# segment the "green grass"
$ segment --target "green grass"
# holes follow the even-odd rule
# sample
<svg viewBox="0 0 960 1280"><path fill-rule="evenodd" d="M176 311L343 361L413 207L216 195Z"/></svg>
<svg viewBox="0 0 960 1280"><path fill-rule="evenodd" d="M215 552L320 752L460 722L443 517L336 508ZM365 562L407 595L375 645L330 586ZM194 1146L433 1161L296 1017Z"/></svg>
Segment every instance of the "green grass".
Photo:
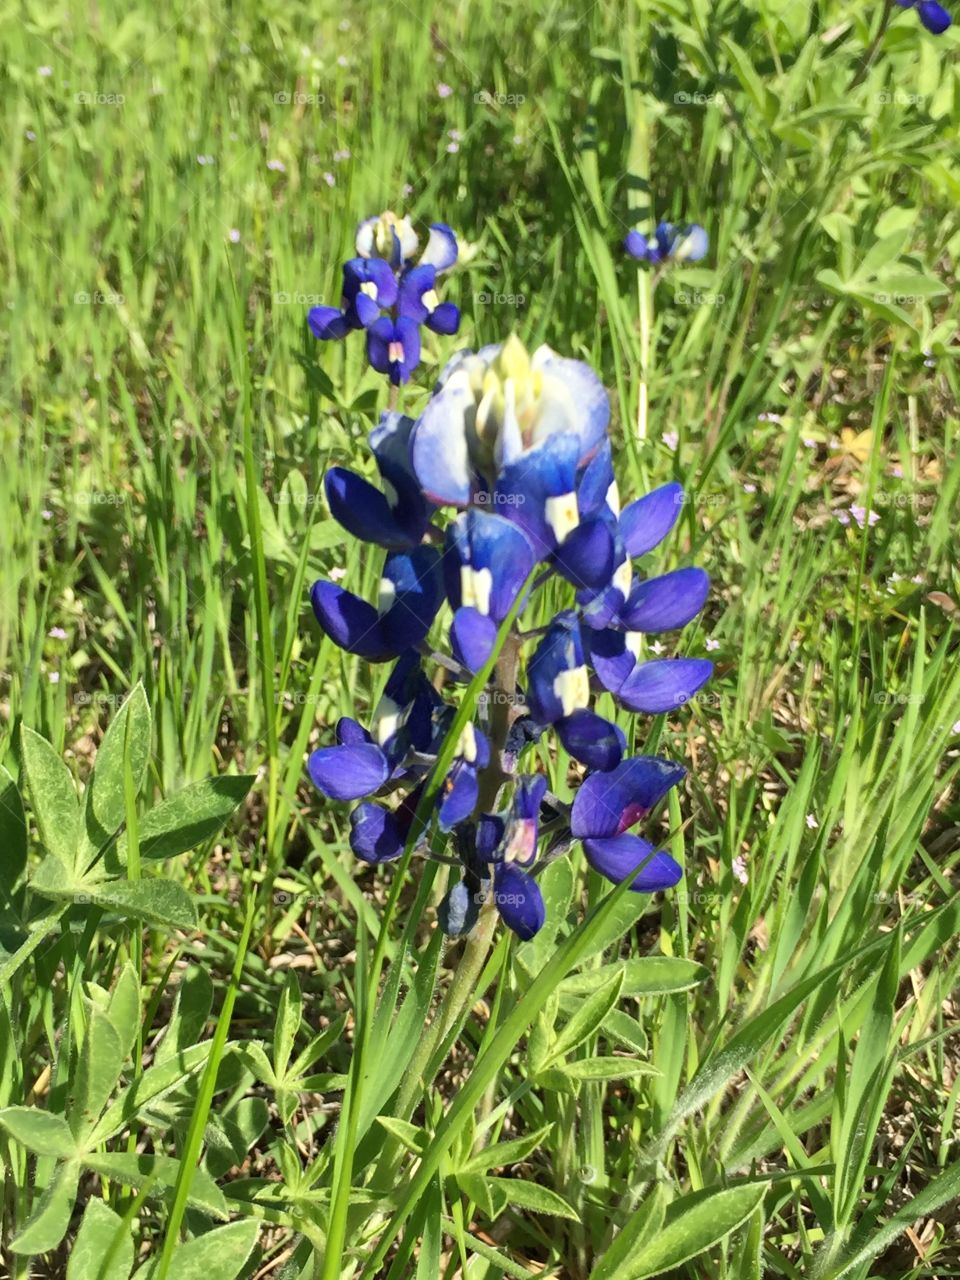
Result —
<svg viewBox="0 0 960 1280"><path fill-rule="evenodd" d="M4 14L0 228L5 274L0 489L0 762L19 779L21 724L42 733L85 783L107 724L141 680L151 715L143 785L124 745L119 804L128 829L126 878L157 878L143 843L148 804L213 775L257 775L229 826L162 870L196 906L198 929L134 928L108 903L47 903L9 871L0 877L0 1104L70 1116L79 1078L106 1108L74 1161L60 1127L40 1156L0 1128L0 1273L81 1278L82 1249L108 1240L124 1280L134 1259L219 1276L502 1277L773 1277L833 1280L960 1275L956 1130L960 719L956 260L960 81L956 28L935 39L907 12L800 5L494 5L213 4L162 9L25 4ZM355 341L320 348L303 325L310 304L334 300L357 220L388 206L450 223L473 251L444 288L465 312L459 338L432 338L400 407L416 414L449 353L517 333L593 363L610 391L622 494L680 479L689 499L675 536L649 570L702 563L714 582L707 608L675 648L716 658L717 677L679 714L653 719L616 714L631 744L685 761L691 776L663 826L687 879L660 901L613 899L576 850L544 875L551 911L544 935L466 957L446 1034L417 1054L432 1001L454 983L463 948L441 948L434 923L447 872L414 860L399 879L354 862L345 812L308 787L303 760L345 712L363 719L385 678L323 640L309 610L308 585L337 567L352 590L372 592L380 564L328 519L320 481L331 461L369 470L365 436L388 397ZM708 227L710 254L653 284L619 249L625 231L650 213ZM62 1244L14 1253L46 1190ZM625 1077L578 1079L576 1062L617 1057ZM570 797L567 761L542 751L555 792ZM564 597L550 587L523 618L536 627ZM0 819L0 850L19 847L10 805ZM864 529L836 517L854 504L879 513ZM425 1090L403 1084L411 1062L424 1072Z"/></svg>

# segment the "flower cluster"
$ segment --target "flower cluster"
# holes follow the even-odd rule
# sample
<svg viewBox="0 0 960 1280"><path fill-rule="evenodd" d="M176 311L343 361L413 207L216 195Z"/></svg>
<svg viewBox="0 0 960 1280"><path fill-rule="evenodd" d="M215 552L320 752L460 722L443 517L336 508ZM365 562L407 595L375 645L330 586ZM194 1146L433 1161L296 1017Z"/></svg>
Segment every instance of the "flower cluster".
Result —
<svg viewBox="0 0 960 1280"><path fill-rule="evenodd" d="M916 8L918 15L923 26L931 33L935 35L941 35L951 24L951 16L936 0L895 0L901 8Z"/></svg>
<svg viewBox="0 0 960 1280"><path fill-rule="evenodd" d="M386 551L376 605L327 580L314 584L311 603L321 628L338 646L371 662L394 663L368 728L347 717L337 725L336 742L311 754L309 775L323 794L338 801L359 801L351 815L351 848L360 859L378 864L400 857L407 845L457 866L460 875L443 902L440 922L450 935L469 931L487 903L521 939L531 938L544 922L544 904L536 876L549 860L579 841L589 864L615 883L633 873L632 889L649 893L678 883L681 866L632 830L685 774L681 766L657 757L629 756L623 730L591 706L594 693L608 694L622 709L653 714L672 711L696 694L712 673L711 661L697 657L649 658L649 638L681 628L701 610L709 587L706 573L691 566L653 577L639 574L635 563L666 539L683 508L681 487L673 482L621 507L611 459L608 397L592 368L542 347L530 355L515 336L502 344L459 354L449 363L418 421L388 412L369 438L383 485L336 466L324 479L331 513L351 534ZM416 816L457 713L443 693L461 687L483 668L494 673L461 733L429 815ZM572 806L559 801L536 766L550 729L584 774ZM537 598L550 582L566 587L569 603L542 626L520 630L516 618L535 615ZM434 653L426 640L445 607L449 653ZM445 681L429 679L423 665L436 661Z"/></svg>
<svg viewBox="0 0 960 1280"><path fill-rule="evenodd" d="M624 248L631 257L655 266L670 262L699 261L706 255L708 248L708 236L703 227L695 223L679 228L672 223L660 222L651 236L647 236L637 230L630 230L624 240Z"/></svg>
<svg viewBox="0 0 960 1280"><path fill-rule="evenodd" d="M322 340L340 340L354 329L366 329L368 358L375 371L388 375L394 385L407 382L419 362L421 349L420 325L447 336L458 332L461 313L453 303L440 301L435 288L440 274L454 267L459 253L455 233L445 224L433 223L425 249L414 263L420 240L409 219L387 211L360 224L356 237L356 256L343 264L342 307L316 306L308 314L308 324L315 337Z"/></svg>

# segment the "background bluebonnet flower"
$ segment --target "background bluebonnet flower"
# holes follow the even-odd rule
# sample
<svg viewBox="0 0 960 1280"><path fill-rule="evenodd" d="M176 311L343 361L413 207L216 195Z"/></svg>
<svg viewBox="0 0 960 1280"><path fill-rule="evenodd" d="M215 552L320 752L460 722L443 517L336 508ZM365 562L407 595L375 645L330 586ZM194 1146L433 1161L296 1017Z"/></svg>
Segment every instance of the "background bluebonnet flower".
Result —
<svg viewBox="0 0 960 1280"><path fill-rule="evenodd" d="M948 11L934 0L895 0L899 6L905 8L916 8L918 15L923 26L934 35L942 34L951 24L951 17Z"/></svg>
<svg viewBox="0 0 960 1280"><path fill-rule="evenodd" d="M339 340L355 329L367 330L367 353L371 366L396 385L407 382L421 359L420 325L425 324L438 334L456 334L461 316L454 303L440 301L436 292L438 274L455 266L458 250L455 234L445 223L432 224L428 242L416 265L412 262L420 241L409 219L387 211L360 224L356 238L357 256L344 263L341 307L317 306L308 313L308 324L315 337L322 340Z"/></svg>
<svg viewBox="0 0 960 1280"><path fill-rule="evenodd" d="M628 758L624 731L592 709L595 691L609 691L622 707L652 712L672 710L694 695L713 671L710 661L693 658L642 660L643 636L681 628L702 609L710 582L701 568L685 567L655 576L638 576L633 565L670 534L683 504L680 486L668 484L621 508L606 431L610 411L605 392L590 367L541 347L531 358L518 339L454 357L418 421L387 414L370 437L384 489L340 467L325 480L332 513L356 536L387 549L378 607L329 582L315 583L311 599L322 629L342 648L376 662L398 657L368 731L352 719L339 722L336 742L310 756L310 778L330 798L360 801L351 815L350 846L363 861L380 864L400 857L406 846L449 861L447 835L459 865L438 914L451 936L470 931L484 909L495 910L520 939L532 938L544 922L545 907L537 881L540 837L549 833L551 851L580 839L588 862L614 882L647 858L631 887L644 893L674 885L682 872L674 860L628 830L683 776L683 768L655 758ZM539 631L509 633L486 691L452 749L446 743L456 710L421 669L428 633L445 602L451 611L446 687L455 689L491 659L500 626L520 599L550 578L566 579L572 602ZM587 772L571 809L549 794L544 775L524 769L524 758L550 731ZM416 245L410 227L377 222L362 228L363 244L403 269ZM418 831L411 826L441 751L448 762L444 778L430 781L433 802Z"/></svg>
<svg viewBox="0 0 960 1280"><path fill-rule="evenodd" d="M681 227L662 221L657 226L653 235L649 237L636 230L630 231L624 239L624 248L631 257L655 265L668 262L699 261L707 254L709 243L707 232L701 225L694 223Z"/></svg>

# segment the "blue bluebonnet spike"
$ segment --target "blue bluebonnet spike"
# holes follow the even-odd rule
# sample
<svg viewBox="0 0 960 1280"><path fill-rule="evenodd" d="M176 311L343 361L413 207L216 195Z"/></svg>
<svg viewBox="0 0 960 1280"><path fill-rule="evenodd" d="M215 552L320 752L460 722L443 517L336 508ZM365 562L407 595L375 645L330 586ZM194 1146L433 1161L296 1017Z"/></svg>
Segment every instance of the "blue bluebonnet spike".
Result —
<svg viewBox="0 0 960 1280"><path fill-rule="evenodd" d="M671 887L681 879L682 870L672 857L640 837L629 833L629 828L647 814L685 774L683 767L660 758L639 756L625 761L610 772L590 775L578 790L571 813L571 835L581 841L588 861L599 873L615 883L621 881L640 863L644 863L630 885L632 891L651 892Z"/></svg>
<svg viewBox="0 0 960 1280"><path fill-rule="evenodd" d="M442 601L438 553L432 547L422 546L411 552L399 552L388 555L384 565L379 606L375 607L353 594L326 580L320 580L312 587L311 600L315 615L323 630L339 647L375 663L395 658L406 649L417 646L424 640Z"/></svg>
<svg viewBox="0 0 960 1280"><path fill-rule="evenodd" d="M528 701L533 718L537 723L554 725L569 753L590 768L609 771L620 762L625 746L624 736L618 727L589 710L590 686L578 618L572 611L564 611L556 617L528 663Z"/></svg>
<svg viewBox="0 0 960 1280"><path fill-rule="evenodd" d="M916 7L922 25L932 34L940 36L951 24L951 17L947 10L934 0L896 0L899 6L905 8Z"/></svg>
<svg viewBox="0 0 960 1280"><path fill-rule="evenodd" d="M356 473L336 466L325 475L324 486L331 513L349 532L362 540L391 549L411 549L420 543L430 524L435 508L423 496L412 469L410 457L410 439L415 420L394 412L382 414L380 425L371 432L369 438L383 481L382 492Z"/></svg>
<svg viewBox="0 0 960 1280"><path fill-rule="evenodd" d="M419 363L421 347L420 325L425 324L438 334L456 334L460 321L460 310L451 302L441 302L436 293L437 276L457 263L458 249L455 235L445 223L432 224L427 245L418 264L412 262L420 241L408 218L399 218L391 210L360 223L356 239L357 256L344 263L342 307L318 306L309 311L308 324L315 337L322 340L340 340L356 329L367 330L367 356L373 369L388 376L395 386L407 382Z"/></svg>

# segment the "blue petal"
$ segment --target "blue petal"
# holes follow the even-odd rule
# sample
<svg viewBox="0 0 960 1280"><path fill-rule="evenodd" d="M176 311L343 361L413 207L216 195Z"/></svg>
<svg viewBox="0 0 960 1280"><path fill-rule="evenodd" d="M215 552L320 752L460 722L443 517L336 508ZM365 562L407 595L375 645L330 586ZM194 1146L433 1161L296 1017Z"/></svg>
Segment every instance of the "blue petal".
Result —
<svg viewBox="0 0 960 1280"><path fill-rule="evenodd" d="M649 812L687 772L682 766L658 757L636 756L625 760L610 772L590 774L578 789L571 812L571 832L576 839L614 837Z"/></svg>
<svg viewBox="0 0 960 1280"><path fill-rule="evenodd" d="M680 628L692 619L702 608L709 591L709 576L700 568L685 568L636 584L620 614L619 624L627 630L654 633Z"/></svg>
<svg viewBox="0 0 960 1280"><path fill-rule="evenodd" d="M539 819L541 803L547 787L547 779L542 773L518 777L512 804L513 815L520 820Z"/></svg>
<svg viewBox="0 0 960 1280"><path fill-rule="evenodd" d="M555 552L553 563L561 576L578 588L599 588L609 583L615 568L616 551L614 537L608 522L599 516L582 522L572 530Z"/></svg>
<svg viewBox="0 0 960 1280"><path fill-rule="evenodd" d="M950 14L935 0L918 0L917 9L921 22L928 31L935 35L942 34L951 24Z"/></svg>
<svg viewBox="0 0 960 1280"><path fill-rule="evenodd" d="M335 467L326 472L324 486L331 514L348 532L364 541L390 548L410 547L420 541L419 537L412 538L398 523L385 496L365 479L346 469Z"/></svg>
<svg viewBox="0 0 960 1280"><path fill-rule="evenodd" d="M319 749L311 754L308 761L308 772L314 784L324 795L337 800L359 799L376 791L389 776L389 766L385 755L379 746L372 743L363 743L355 745L342 745Z"/></svg>
<svg viewBox="0 0 960 1280"><path fill-rule="evenodd" d="M618 701L631 710L648 714L658 714L674 710L695 695L711 676L714 665L707 659L679 658L654 660L639 663L617 691Z"/></svg>
<svg viewBox="0 0 960 1280"><path fill-rule="evenodd" d="M577 483L577 494L578 506L581 519L601 513L605 508L609 509L607 500L611 487L615 482L610 441L605 439L594 456L580 474Z"/></svg>
<svg viewBox="0 0 960 1280"><path fill-rule="evenodd" d="M559 736L568 753L588 768L605 772L613 769L619 764L626 749L626 742L621 728L588 709L582 709L557 721L556 728Z"/></svg>
<svg viewBox="0 0 960 1280"><path fill-rule="evenodd" d="M487 814L482 814L477 822L475 838L475 851L478 859L482 862L490 862L496 860L500 853L500 848L504 835L505 825L503 819L497 815Z"/></svg>
<svg viewBox="0 0 960 1280"><path fill-rule="evenodd" d="M644 864L631 883L630 890L637 892L654 892L672 887L682 878L682 869L669 855L637 836L624 834L613 838L583 840L583 847L587 860L594 869L614 883L621 883L639 863Z"/></svg>
<svg viewBox="0 0 960 1280"><path fill-rule="evenodd" d="M526 941L535 936L545 922L545 908L541 891L535 880L512 863L502 863L497 865L494 875L494 900L503 921L521 940Z"/></svg>
<svg viewBox="0 0 960 1280"><path fill-rule="evenodd" d="M428 402L413 435L412 454L414 470L425 493L433 502L464 506L470 502L477 481L469 457L467 433L475 412L475 397L467 373L454 370L440 389Z"/></svg>
<svg viewBox="0 0 960 1280"><path fill-rule="evenodd" d="M465 587L468 593L467 602L499 623L507 616L534 564L533 550L522 530L505 518L472 508L448 525L444 566L448 598L455 609L461 605Z"/></svg>
<svg viewBox="0 0 960 1280"><path fill-rule="evenodd" d="M351 746L371 742L371 737L367 730L355 720L347 716L343 716L338 720L335 731L338 744Z"/></svg>
<svg viewBox="0 0 960 1280"><path fill-rule="evenodd" d="M350 331L352 327L344 314L338 308L327 306L316 306L309 311L307 319L311 331L316 338L323 340L338 340L344 338Z"/></svg>
<svg viewBox="0 0 960 1280"><path fill-rule="evenodd" d="M623 243L626 251L630 256L638 260L643 261L647 260L648 254L648 244L646 236L635 230L631 230L626 236Z"/></svg>
<svg viewBox="0 0 960 1280"><path fill-rule="evenodd" d="M448 831L470 816L476 806L479 791L476 766L460 758L455 762L444 781L441 793L442 797L438 812L438 825L441 831Z"/></svg>
<svg viewBox="0 0 960 1280"><path fill-rule="evenodd" d="M682 486L676 483L669 483L627 505L620 514L619 525L627 555L632 558L640 557L654 548L667 536L679 517L684 499Z"/></svg>
<svg viewBox="0 0 960 1280"><path fill-rule="evenodd" d="M314 584L311 593L311 602L316 617L322 629L339 647L372 661L384 661L395 656L398 651L384 638L377 609L331 582L320 580Z"/></svg>
<svg viewBox="0 0 960 1280"><path fill-rule="evenodd" d="M690 224L678 234L673 250L672 256L679 261L698 261L705 257L709 246L708 235L704 228L698 224Z"/></svg>
<svg viewBox="0 0 960 1280"><path fill-rule="evenodd" d="M448 225L441 223L433 223L430 227L430 233L427 244L419 260L421 264L431 264L438 272L450 269L456 263L458 255L458 246L455 234Z"/></svg>
<svg viewBox="0 0 960 1280"><path fill-rule="evenodd" d="M434 289L436 277L435 268L429 265L422 265L410 269L405 272L400 284L398 310L400 315L408 317L417 323L422 323L426 321L430 313L422 299L424 293Z"/></svg>
<svg viewBox="0 0 960 1280"><path fill-rule="evenodd" d="M458 307L450 302L442 302L436 306L426 319L427 327L439 334L450 336L456 334L460 325L460 312Z"/></svg>
<svg viewBox="0 0 960 1280"><path fill-rule="evenodd" d="M380 863L397 859L404 851L406 835L395 814L375 803L361 803L350 814L351 827L350 844L355 855L362 860L371 863Z"/></svg>
<svg viewBox="0 0 960 1280"><path fill-rule="evenodd" d="M522 529L530 541L538 560L546 558L557 545L557 533L548 521L548 499L575 494L576 474L580 451L579 436L572 432L558 432L525 453L503 469L496 482L493 499L497 511Z"/></svg>
<svg viewBox="0 0 960 1280"><path fill-rule="evenodd" d="M407 382L419 363L421 351L420 331L416 323L402 316L396 323L397 339L402 350L402 359L391 368L391 380L395 385Z"/></svg>
<svg viewBox="0 0 960 1280"><path fill-rule="evenodd" d="M609 419L609 398L600 378L590 366L580 361L559 356L546 346L537 349L532 358L532 368L542 374L542 384L534 433L534 444L558 430L574 430L578 436L580 448L578 462L586 463L605 438Z"/></svg>
<svg viewBox="0 0 960 1280"><path fill-rule="evenodd" d="M485 663L493 650L497 633L497 626L489 617L482 615L473 607L461 607L454 615L450 631L451 647L455 658L472 673L476 673Z"/></svg>
<svg viewBox="0 0 960 1280"><path fill-rule="evenodd" d="M557 677L585 665L578 620L573 612L568 610L558 614L528 663L528 705L535 720L541 724L553 723L565 715L565 709L556 688Z"/></svg>
<svg viewBox="0 0 960 1280"><path fill-rule="evenodd" d="M397 524L409 531L412 541L419 542L433 513L433 506L424 498L419 481L414 471L411 455L411 441L416 422L411 418L396 412L384 412L379 423L369 435L369 442L376 458L381 475L396 497L388 492L387 498Z"/></svg>
<svg viewBox="0 0 960 1280"><path fill-rule="evenodd" d="M382 633L395 654L420 644L427 635L442 602L443 592L439 568L440 556L434 547L422 546L410 552L396 552L387 556L382 576L393 584L395 595L392 603L381 619Z"/></svg>
<svg viewBox="0 0 960 1280"><path fill-rule="evenodd" d="M611 629L604 629L595 631L588 630L584 635L590 663L604 687L611 692L616 694L635 668L637 658L627 646L627 637L624 632Z"/></svg>

